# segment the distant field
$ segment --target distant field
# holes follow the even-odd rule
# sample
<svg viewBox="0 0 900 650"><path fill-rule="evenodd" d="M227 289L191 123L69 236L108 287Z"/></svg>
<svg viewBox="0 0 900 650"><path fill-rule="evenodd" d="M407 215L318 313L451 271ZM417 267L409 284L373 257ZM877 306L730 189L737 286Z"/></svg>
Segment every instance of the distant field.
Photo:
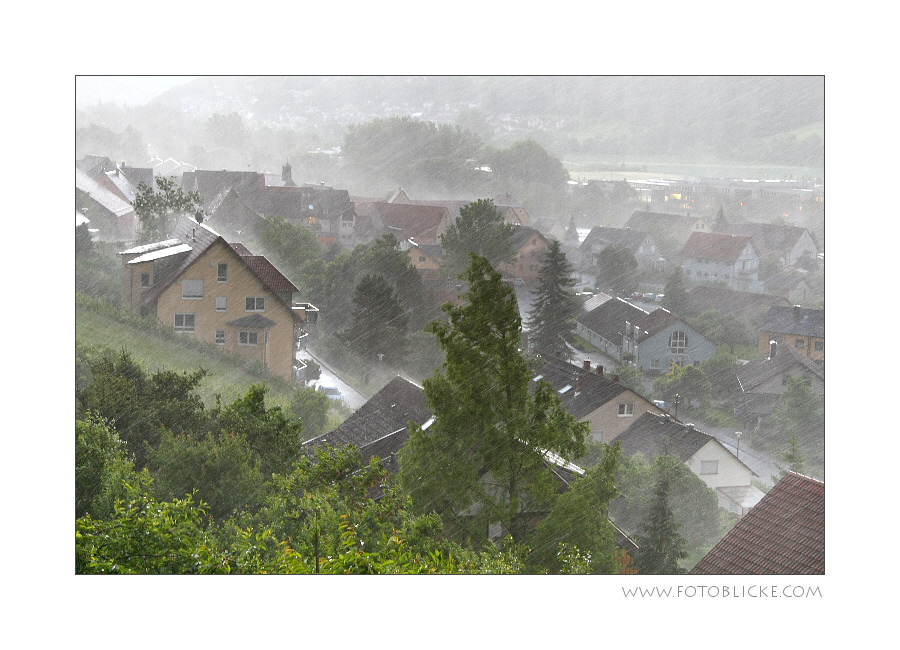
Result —
<svg viewBox="0 0 900 650"><path fill-rule="evenodd" d="M562 161L573 180L581 181L594 180L642 180L668 178L675 179L700 177L715 178L817 178L823 176L823 171L801 167L769 165L754 165L735 163L697 162L645 158L618 160L577 155L562 157ZM620 169L624 163L625 169Z"/></svg>
<svg viewBox="0 0 900 650"><path fill-rule="evenodd" d="M76 331L76 341L88 345L103 346L118 350L123 347L151 373L158 370L191 371L203 368L209 371L198 389L198 393L208 407L215 404L215 394L221 394L223 405L245 395L251 384L262 383L263 380L224 354L217 354L213 351L208 352L187 346L174 347L172 342L153 335L107 313L86 308L76 303L75 327ZM266 404L288 406L293 389L283 380L276 378L264 382L269 388Z"/></svg>

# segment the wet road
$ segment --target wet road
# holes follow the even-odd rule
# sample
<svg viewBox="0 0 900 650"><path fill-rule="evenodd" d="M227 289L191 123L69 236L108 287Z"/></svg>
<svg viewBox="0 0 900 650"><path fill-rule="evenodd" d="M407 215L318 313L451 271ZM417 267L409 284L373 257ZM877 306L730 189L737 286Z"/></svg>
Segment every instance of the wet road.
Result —
<svg viewBox="0 0 900 650"><path fill-rule="evenodd" d="M346 405L355 410L367 402L367 398L339 377L335 371L328 366L320 359L311 353L307 348L297 353L297 358L305 361L312 359L321 367L321 377L317 380L306 384L311 387L326 386L335 386L340 390L342 399Z"/></svg>

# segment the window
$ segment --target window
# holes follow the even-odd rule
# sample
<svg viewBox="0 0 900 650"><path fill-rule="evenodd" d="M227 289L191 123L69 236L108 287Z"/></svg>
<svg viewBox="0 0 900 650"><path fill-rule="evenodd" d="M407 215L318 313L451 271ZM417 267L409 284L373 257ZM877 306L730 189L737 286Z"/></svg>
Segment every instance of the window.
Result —
<svg viewBox="0 0 900 650"><path fill-rule="evenodd" d="M141 285L139 285L143 288L147 288L150 287L150 274L148 273L142 273L141 276Z"/></svg>
<svg viewBox="0 0 900 650"><path fill-rule="evenodd" d="M650 369L652 370L656 370L660 369L660 359L656 358L658 359L651 359L650 365Z"/></svg>
<svg viewBox="0 0 900 650"><path fill-rule="evenodd" d="M174 328L176 332L195 332L195 314L191 313L176 313L174 316Z"/></svg>
<svg viewBox="0 0 900 650"><path fill-rule="evenodd" d="M718 474L718 460L701 460L700 466L700 470L699 474Z"/></svg>
<svg viewBox="0 0 900 650"><path fill-rule="evenodd" d="M203 299L203 280L188 280L186 279L182 281L182 289L183 299Z"/></svg>
<svg viewBox="0 0 900 650"><path fill-rule="evenodd" d="M632 417L634 414L634 403L622 403L618 405L618 417Z"/></svg>
<svg viewBox="0 0 900 650"><path fill-rule="evenodd" d="M824 349L824 341L815 341L814 344L814 349L817 351L823 351Z"/></svg>
<svg viewBox="0 0 900 650"><path fill-rule="evenodd" d="M257 332L245 331L239 331L239 345L244 346L258 346L258 336Z"/></svg>
<svg viewBox="0 0 900 650"><path fill-rule="evenodd" d="M247 297L246 302L245 311L265 311L265 297Z"/></svg>
<svg viewBox="0 0 900 650"><path fill-rule="evenodd" d="M669 338L669 346L671 353L678 354L683 354L687 346L688 340L686 333L679 331L674 331Z"/></svg>
<svg viewBox="0 0 900 650"><path fill-rule="evenodd" d="M221 312L226 312L226 305L227 301L226 297L222 296L218 296L216 299L216 311Z"/></svg>
<svg viewBox="0 0 900 650"><path fill-rule="evenodd" d="M218 345L225 345L225 330L216 330L215 337L215 343Z"/></svg>
<svg viewBox="0 0 900 650"><path fill-rule="evenodd" d="M425 256L419 256L419 261L420 263L424 263L426 260Z"/></svg>
<svg viewBox="0 0 900 650"><path fill-rule="evenodd" d="M804 349L805 345L805 340L803 339L799 339L799 338L795 340L795 345L796 349L800 349L800 350Z"/></svg>
<svg viewBox="0 0 900 650"><path fill-rule="evenodd" d="M219 263L217 266L217 282L223 283L227 282L228 276L228 263Z"/></svg>

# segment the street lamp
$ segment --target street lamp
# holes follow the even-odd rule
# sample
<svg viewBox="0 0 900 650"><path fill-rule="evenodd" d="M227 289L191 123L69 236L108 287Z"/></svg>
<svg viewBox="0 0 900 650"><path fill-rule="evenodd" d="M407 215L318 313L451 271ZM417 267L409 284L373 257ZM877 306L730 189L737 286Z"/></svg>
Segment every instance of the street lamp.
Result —
<svg viewBox="0 0 900 650"><path fill-rule="evenodd" d="M737 459L739 459L740 442L742 434L742 432L741 431L737 431L736 430L735 435L737 439Z"/></svg>
<svg viewBox="0 0 900 650"><path fill-rule="evenodd" d="M674 416L677 420L677 416L678 406L681 403L682 399L679 393L676 393L673 400L673 404L675 405L675 411Z"/></svg>

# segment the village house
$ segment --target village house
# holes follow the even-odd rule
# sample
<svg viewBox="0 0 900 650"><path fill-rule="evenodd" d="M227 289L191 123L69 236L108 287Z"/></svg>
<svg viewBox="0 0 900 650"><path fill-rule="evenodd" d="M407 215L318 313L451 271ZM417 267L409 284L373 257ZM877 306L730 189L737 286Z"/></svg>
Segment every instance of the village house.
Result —
<svg viewBox="0 0 900 650"><path fill-rule="evenodd" d="M136 240L140 224L132 204L120 195L118 191L105 186L80 169L76 166L75 204L77 216L79 214L90 222L90 228L96 231L97 237L100 241L115 242L132 242ZM105 173L101 171L101 175L106 178Z"/></svg>
<svg viewBox="0 0 900 650"><path fill-rule="evenodd" d="M609 246L616 246L627 249L634 255L640 269L655 270L661 271L665 269L665 259L660 256L658 247L653 239L645 232L632 230L628 228L617 228L598 226L592 229L580 244L581 269L594 269L598 266L600 256L603 250Z"/></svg>
<svg viewBox="0 0 900 650"><path fill-rule="evenodd" d="M825 483L796 473L788 472L688 573L692 575L811 575L825 574Z"/></svg>
<svg viewBox="0 0 900 650"><path fill-rule="evenodd" d="M620 360L627 354L634 355L633 363L645 371L668 372L672 365L696 365L715 356L715 344L677 316L662 307L650 313L618 297L604 302L593 310L581 314L576 320L576 333L606 354Z"/></svg>
<svg viewBox="0 0 900 650"><path fill-rule="evenodd" d="M661 415L646 412L611 442L620 442L622 456L629 458L639 453L650 464L660 455L672 456L683 462L710 488L716 492L720 506L742 517L762 499L763 493L751 483L756 474L715 438L698 430L691 424L684 424L666 414Z"/></svg>
<svg viewBox="0 0 900 650"><path fill-rule="evenodd" d="M813 393L824 401L825 389L825 377L824 368L814 362L797 349L788 345L781 345L772 341L768 355L759 357L737 368L737 377L741 391L740 406L735 408L735 416L745 423L745 429L753 431L770 425L774 407L778 404L790 378L799 377L809 386Z"/></svg>
<svg viewBox="0 0 900 650"><path fill-rule="evenodd" d="M761 258L770 258L776 260L781 267L795 267L805 261L808 265L815 265L819 251L812 236L806 228L784 224L771 224L747 222L736 224L729 224L722 228L721 233L742 236L748 236L752 238Z"/></svg>
<svg viewBox="0 0 900 650"><path fill-rule="evenodd" d="M691 217L690 213L684 214L663 213L644 211L635 211L623 226L628 229L649 233L657 240L656 244L662 244L661 239L671 239L678 248L682 247L694 232L709 233L713 231L703 218Z"/></svg>
<svg viewBox="0 0 900 650"><path fill-rule="evenodd" d="M281 177L266 173L205 170L186 171L182 177L182 188L185 193L197 191L203 202L203 209L210 214L210 223L216 226L220 218L216 213L230 192L236 193L247 210L261 216L279 215L289 223L311 229L321 244L339 243L342 248L352 248L357 244L356 223L357 215L347 190L337 190L322 183L298 185L292 178L291 164L287 163L283 166ZM255 221L245 224L235 222L233 214L231 227L242 232L255 226Z"/></svg>
<svg viewBox="0 0 900 650"><path fill-rule="evenodd" d="M788 307L772 306L760 327L758 354L767 355L770 349L770 342L774 341L782 346L791 346L816 363L824 365L825 353L824 345L825 325L824 309L812 309L795 306Z"/></svg>
<svg viewBox="0 0 900 650"><path fill-rule="evenodd" d="M511 263L503 263L499 264L501 272L530 284L536 280L541 266L544 253L549 245L548 240L536 229L525 226L518 226L514 228L511 240L516 253L516 261Z"/></svg>
<svg viewBox="0 0 900 650"><path fill-rule="evenodd" d="M726 235L717 233L695 232L688 239L681 251L682 267L687 278L696 283L722 283L729 288L737 290L761 289L758 278L760 256L751 238L746 236Z"/></svg>
<svg viewBox="0 0 900 650"><path fill-rule="evenodd" d="M304 378L305 364L296 358L297 347L305 344L309 329L317 320L318 310L311 304L300 302L297 288L264 257L252 255L242 244L230 244L214 230L190 217L180 217L170 239L128 249L119 253L122 259L123 299L125 307L141 317L154 317L175 331L216 345L227 351L260 363L272 373L287 380Z"/></svg>
<svg viewBox="0 0 900 650"><path fill-rule="evenodd" d="M757 331L767 312L774 306L791 306L792 302L781 296L735 290L713 285L696 285L687 292L687 299L684 316L691 317L707 311L715 310L726 316L731 316L742 320Z"/></svg>
<svg viewBox="0 0 900 650"><path fill-rule="evenodd" d="M632 389L619 382L617 377L605 374L603 366L598 366L592 373L590 360L584 360L582 368L555 357L540 358L540 364L535 371L533 382L544 381L550 384L559 396L563 407L578 421L589 423L592 440L608 443L626 429L645 412L664 414L663 410Z"/></svg>
<svg viewBox="0 0 900 650"><path fill-rule="evenodd" d="M411 238L417 244L439 244L439 237L450 224L449 211L441 206L395 203L379 201L356 203L357 215L369 223L368 234L373 240L392 232L400 242ZM372 240L359 242L367 245Z"/></svg>

